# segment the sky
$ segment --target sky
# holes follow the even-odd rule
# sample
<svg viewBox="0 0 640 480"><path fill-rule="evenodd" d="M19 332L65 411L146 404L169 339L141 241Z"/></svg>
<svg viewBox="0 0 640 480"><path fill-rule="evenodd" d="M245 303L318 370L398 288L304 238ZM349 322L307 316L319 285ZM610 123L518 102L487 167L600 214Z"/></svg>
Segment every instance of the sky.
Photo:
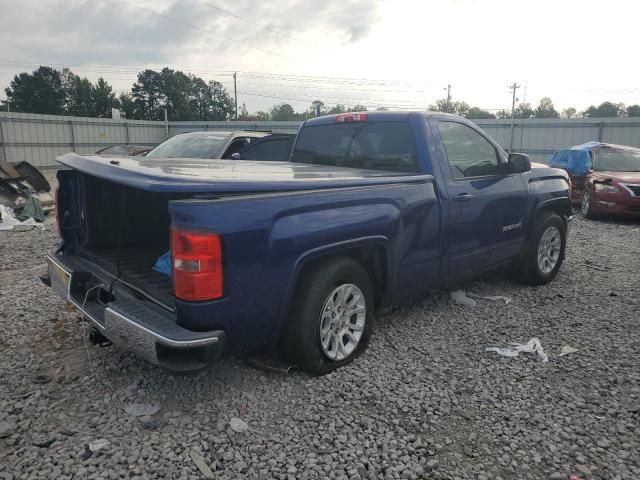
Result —
<svg viewBox="0 0 640 480"><path fill-rule="evenodd" d="M245 103L251 113L285 101L301 111L317 98L328 104L365 105L369 108L425 109L437 99L445 97L447 85L451 85L451 97L488 110L511 108L510 84L518 83L517 99L537 105L541 97L550 96L559 110L572 106L580 110L606 100L640 105L640 64L637 60L639 3L632 0L421 0L57 0L0 0L0 100L15 73L34 70L40 64L61 68L65 66L95 82L102 75L118 92L129 91L140 69L168 67L222 83L233 94L232 72L237 72L238 104Z"/></svg>

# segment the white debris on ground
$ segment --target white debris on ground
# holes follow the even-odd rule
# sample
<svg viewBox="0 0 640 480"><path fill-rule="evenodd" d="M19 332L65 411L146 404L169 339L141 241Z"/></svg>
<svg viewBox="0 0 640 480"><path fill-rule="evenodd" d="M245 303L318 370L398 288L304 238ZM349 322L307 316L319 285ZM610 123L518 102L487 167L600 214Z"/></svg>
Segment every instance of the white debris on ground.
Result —
<svg viewBox="0 0 640 480"><path fill-rule="evenodd" d="M95 453L109 446L110 445L110 441L105 439L98 439L94 441L89 443L88 447L91 452Z"/></svg>
<svg viewBox="0 0 640 480"><path fill-rule="evenodd" d="M17 219L12 208L0 204L0 231L12 231L19 232L31 230L36 227L40 228L44 228L42 224L38 223L34 218L28 218L27 220L21 221Z"/></svg>
<svg viewBox="0 0 640 480"><path fill-rule="evenodd" d="M579 351L578 349L568 345L566 345L561 348L561 351L559 355L560 357L575 353Z"/></svg>
<svg viewBox="0 0 640 480"><path fill-rule="evenodd" d="M484 295L476 294L472 292L468 292L461 290L456 290L451 292L451 297L454 302L459 305L470 306L472 307L478 304L474 299L480 299L492 301L502 301L506 304L511 304L511 298L505 296L491 295Z"/></svg>
<svg viewBox="0 0 640 480"><path fill-rule="evenodd" d="M128 414L134 416L147 416L156 414L160 410L161 406L158 404L147 404L135 403L124 406L124 411Z"/></svg>
<svg viewBox="0 0 640 480"><path fill-rule="evenodd" d="M237 417L233 417L230 421L230 427L234 432L239 433L245 432L249 430L249 426L246 422L241 419Z"/></svg>
<svg viewBox="0 0 640 480"><path fill-rule="evenodd" d="M534 337L529 340L526 344L519 344L515 343L507 347L502 348L494 347L484 349L489 352L494 352L501 356L508 357L517 357L521 353L536 353L543 363L548 362L548 357L544 351L539 339Z"/></svg>
<svg viewBox="0 0 640 480"><path fill-rule="evenodd" d="M493 273L455 287L462 290L510 297L513 303L479 301L475 308L455 306L448 292L436 293L378 317L368 350L352 364L322 378L295 371L285 376L250 367L242 359L228 358L198 375L175 376L117 348L88 345L94 370L90 370L77 314L37 279L44 272L43 251L53 247L55 227L0 236L0 480L137 479L202 479L213 473L216 479L428 479L436 480L475 479L568 480L571 475L590 480L640 479L640 343L638 281L640 232L637 222L587 222L577 217L570 236L566 262L554 283L537 287L520 286L505 272ZM560 353L565 344L581 350L546 363L521 359L501 359L483 349L529 339L536 334L547 353ZM129 404L162 405L155 415L134 417L123 410ZM234 432L230 418L239 417L250 427L250 434ZM98 438L111 443L93 454L84 449ZM586 260L611 267L605 274L584 266Z"/></svg>

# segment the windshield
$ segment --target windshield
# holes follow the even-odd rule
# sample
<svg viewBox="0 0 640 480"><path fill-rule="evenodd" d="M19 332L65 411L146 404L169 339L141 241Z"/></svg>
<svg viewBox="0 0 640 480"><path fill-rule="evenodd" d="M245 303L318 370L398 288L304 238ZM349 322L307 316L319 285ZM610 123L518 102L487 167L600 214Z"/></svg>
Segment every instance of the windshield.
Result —
<svg viewBox="0 0 640 480"><path fill-rule="evenodd" d="M601 148L596 151L594 160L593 161L593 169L597 171L634 172L640 172L640 150L625 150L619 149Z"/></svg>
<svg viewBox="0 0 640 480"><path fill-rule="evenodd" d="M227 135L206 135L200 134L194 135L185 134L172 137L159 145L146 155L147 158L198 158L207 159L220 158L222 151L221 151L226 141Z"/></svg>
<svg viewBox="0 0 640 480"><path fill-rule="evenodd" d="M405 122L350 122L337 124L308 126L301 129L292 156L291 162L399 172L409 172L414 173L419 171L417 158L409 124Z"/></svg>

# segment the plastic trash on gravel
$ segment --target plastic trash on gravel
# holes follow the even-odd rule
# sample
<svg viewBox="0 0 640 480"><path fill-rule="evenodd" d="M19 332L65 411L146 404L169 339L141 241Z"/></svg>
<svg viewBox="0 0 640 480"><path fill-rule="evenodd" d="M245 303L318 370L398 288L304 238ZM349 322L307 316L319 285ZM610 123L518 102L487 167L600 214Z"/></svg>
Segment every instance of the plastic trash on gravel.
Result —
<svg viewBox="0 0 640 480"><path fill-rule="evenodd" d="M159 411L161 407L159 404L129 404L124 407L125 412L130 415L135 416L146 416L153 415Z"/></svg>
<svg viewBox="0 0 640 480"><path fill-rule="evenodd" d="M243 420L237 417L233 417L230 421L230 427L233 431L237 433L241 433L249 430L249 425Z"/></svg>
<svg viewBox="0 0 640 480"><path fill-rule="evenodd" d="M561 351L559 355L557 355L561 357L564 356L578 352L578 349L570 346L568 345L564 345L561 349Z"/></svg>
<svg viewBox="0 0 640 480"><path fill-rule="evenodd" d="M25 231L30 230L36 227L44 228L42 225L38 224L34 218L29 218L23 221L17 219L12 208L0 204L0 215L1 219L0 226L0 231Z"/></svg>
<svg viewBox="0 0 640 480"><path fill-rule="evenodd" d="M520 353L536 353L543 363L548 362L548 357L544 351L542 346L538 338L534 337L529 340L526 344L519 344L515 343L510 346L503 348L494 347L486 348L486 351L494 352L501 356L510 357L516 357L520 355Z"/></svg>
<svg viewBox="0 0 640 480"><path fill-rule="evenodd" d="M456 290L451 292L451 297L454 302L459 305L470 306L474 306L478 303L473 299L480 299L494 301L502 301L506 304L511 303L511 298L504 296L481 295L470 292L466 292L462 290Z"/></svg>
<svg viewBox="0 0 640 480"><path fill-rule="evenodd" d="M110 445L110 441L105 439L98 439L88 444L89 450L94 453L99 451L109 446Z"/></svg>

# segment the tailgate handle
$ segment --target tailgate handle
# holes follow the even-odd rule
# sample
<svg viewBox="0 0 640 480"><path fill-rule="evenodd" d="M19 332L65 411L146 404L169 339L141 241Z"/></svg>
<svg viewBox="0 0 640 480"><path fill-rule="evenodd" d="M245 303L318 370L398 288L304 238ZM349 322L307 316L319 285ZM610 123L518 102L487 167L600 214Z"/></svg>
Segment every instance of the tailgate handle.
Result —
<svg viewBox="0 0 640 480"><path fill-rule="evenodd" d="M468 193L462 193L454 197L454 201L459 202L465 202L471 200L473 197L473 195Z"/></svg>

